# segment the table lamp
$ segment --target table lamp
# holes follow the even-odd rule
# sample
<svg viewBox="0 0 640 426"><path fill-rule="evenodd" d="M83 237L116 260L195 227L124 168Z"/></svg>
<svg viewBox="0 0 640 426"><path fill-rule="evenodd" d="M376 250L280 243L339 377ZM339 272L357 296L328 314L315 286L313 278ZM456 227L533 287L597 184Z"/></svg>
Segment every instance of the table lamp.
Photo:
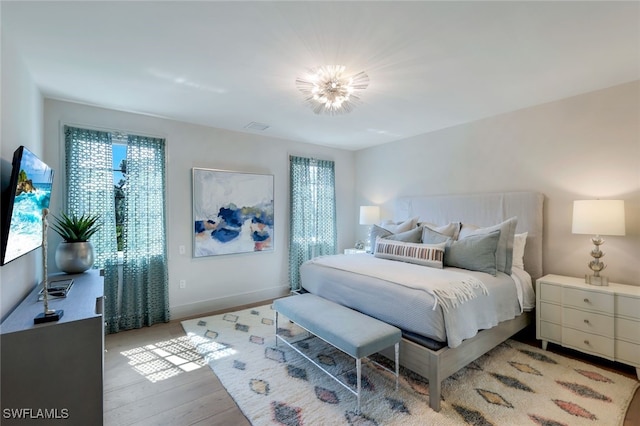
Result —
<svg viewBox="0 0 640 426"><path fill-rule="evenodd" d="M374 224L378 223L380 219L380 210L379 206L360 206L359 225L369 225L367 240L367 245L369 245L364 247L369 253L373 247L370 246L371 242L371 232Z"/></svg>
<svg viewBox="0 0 640 426"><path fill-rule="evenodd" d="M599 274L607 266L599 260L605 255L599 248L605 242L601 235L621 236L625 235L625 223L624 200L575 200L573 206L572 234L588 234L595 235L591 240L595 246L591 253L593 260L589 262L588 266L593 271L593 275L585 275L585 282L592 285L608 286L608 278Z"/></svg>

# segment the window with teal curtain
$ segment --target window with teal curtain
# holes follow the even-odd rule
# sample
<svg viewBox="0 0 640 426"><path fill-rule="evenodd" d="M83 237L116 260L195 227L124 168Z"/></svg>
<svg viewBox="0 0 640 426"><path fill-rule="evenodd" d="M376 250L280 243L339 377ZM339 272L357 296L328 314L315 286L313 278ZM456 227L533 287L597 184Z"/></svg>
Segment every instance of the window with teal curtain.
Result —
<svg viewBox="0 0 640 426"><path fill-rule="evenodd" d="M96 253L96 261L94 266L105 270L105 311L106 333L113 333L169 320L168 279L166 256L165 204L165 152L164 139L127 135L126 180L124 187L124 207L122 282L118 280L118 254L115 203L113 155L113 144L116 139L122 141L122 135L115 137L111 133L65 126L65 142L67 191L66 210L71 214L100 214L101 229L91 239Z"/></svg>
<svg viewBox="0 0 640 426"><path fill-rule="evenodd" d="M123 236L124 240L123 275L120 328L125 329L136 328L169 320L168 280L166 246L165 193L165 140L161 139L129 135L127 145L125 199L125 210Z"/></svg>
<svg viewBox="0 0 640 426"><path fill-rule="evenodd" d="M299 269L303 262L317 256L335 254L337 249L336 213L335 192L335 167L332 161L290 156L290 233L289 256L289 277L291 290L295 291L301 288Z"/></svg>
<svg viewBox="0 0 640 426"><path fill-rule="evenodd" d="M65 126L65 164L66 190L65 211L69 214L99 214L101 227L90 239L95 251L95 268L102 268L105 272L105 321L109 332L110 326L117 323L118 279L117 253L112 162L112 140L111 133Z"/></svg>

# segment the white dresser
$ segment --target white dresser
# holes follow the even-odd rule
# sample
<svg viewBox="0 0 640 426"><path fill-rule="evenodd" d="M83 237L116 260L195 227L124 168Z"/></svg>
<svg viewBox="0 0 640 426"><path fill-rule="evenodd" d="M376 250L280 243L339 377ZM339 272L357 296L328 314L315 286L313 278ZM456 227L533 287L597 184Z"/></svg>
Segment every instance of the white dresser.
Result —
<svg viewBox="0 0 640 426"><path fill-rule="evenodd" d="M611 283L607 286L596 286L585 284L584 279L557 275L546 275L536 281L536 338L542 341L542 347L546 350L548 342L554 343L587 353L634 366L640 380L640 286L634 286Z"/></svg>

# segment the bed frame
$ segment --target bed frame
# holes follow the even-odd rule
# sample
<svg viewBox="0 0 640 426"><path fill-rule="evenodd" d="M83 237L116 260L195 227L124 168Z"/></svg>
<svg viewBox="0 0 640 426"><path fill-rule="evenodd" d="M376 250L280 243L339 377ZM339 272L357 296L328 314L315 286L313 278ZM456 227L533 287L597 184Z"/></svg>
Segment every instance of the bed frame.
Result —
<svg viewBox="0 0 640 426"><path fill-rule="evenodd" d="M524 258L525 268L532 278L533 282L542 275L543 194L534 192L506 192L498 193L446 196L435 196L403 197L396 201L394 219L400 220L418 216L420 221L441 224L457 221L483 226L494 225L514 216L518 217L516 233L528 232ZM436 411L440 411L442 381L523 329L533 321L533 312L526 312L511 320L505 321L490 329L480 331L475 337L466 340L456 348L445 347L438 350L432 350L404 338L400 345L400 364L429 380L429 406ZM396 354L388 350L380 353L393 360Z"/></svg>

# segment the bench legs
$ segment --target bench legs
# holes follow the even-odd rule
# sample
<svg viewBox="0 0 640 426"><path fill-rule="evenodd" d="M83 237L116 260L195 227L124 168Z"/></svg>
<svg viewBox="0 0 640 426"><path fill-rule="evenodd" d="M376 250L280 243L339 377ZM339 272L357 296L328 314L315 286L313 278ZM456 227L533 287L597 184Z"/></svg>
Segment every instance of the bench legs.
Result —
<svg viewBox="0 0 640 426"><path fill-rule="evenodd" d="M279 318L278 311L275 311L275 346L278 346L278 340L280 339L288 346L323 371L357 397L357 407L356 414L361 414L361 390L362 368L362 358L355 358L356 364L357 386L356 393L347 385L334 376L327 370L318 364L278 334L278 320ZM394 345L395 351L395 390L398 391L399 383L399 354L400 344L399 342ZM388 371L391 371L384 366L380 366ZM380 365L380 364L373 360L370 361Z"/></svg>
<svg viewBox="0 0 640 426"><path fill-rule="evenodd" d="M357 414L361 414L361 371L362 365L361 358L356 358L357 382ZM396 343L394 346L395 352L395 390L398 391L399 385L399 351L400 343Z"/></svg>
<svg viewBox="0 0 640 426"><path fill-rule="evenodd" d="M399 354L400 344L399 342L395 344L395 375L396 377L395 390L398 391L399 383L399 364L400 366L399 359Z"/></svg>
<svg viewBox="0 0 640 426"><path fill-rule="evenodd" d="M357 407L356 414L360 414L361 412L361 366L362 368L361 358L357 358L356 360L357 380Z"/></svg>

